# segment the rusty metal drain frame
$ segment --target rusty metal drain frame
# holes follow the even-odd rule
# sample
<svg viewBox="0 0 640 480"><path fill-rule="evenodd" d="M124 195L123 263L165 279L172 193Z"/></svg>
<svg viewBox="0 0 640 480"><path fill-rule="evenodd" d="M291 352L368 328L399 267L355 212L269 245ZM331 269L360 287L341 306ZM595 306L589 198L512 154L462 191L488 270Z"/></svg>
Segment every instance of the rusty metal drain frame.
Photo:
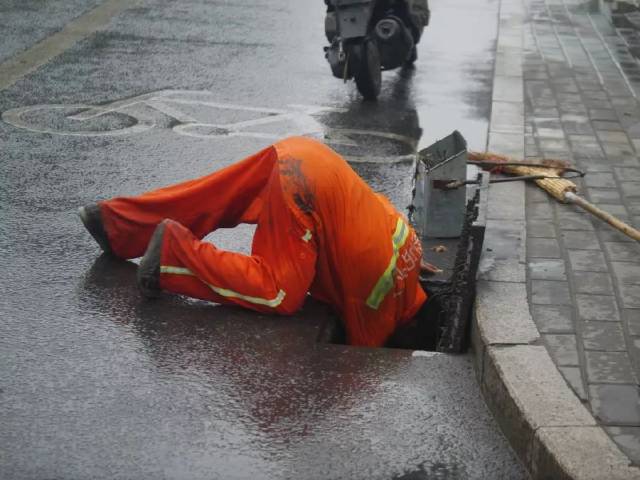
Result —
<svg viewBox="0 0 640 480"><path fill-rule="evenodd" d="M439 314L436 318L420 318L420 322L438 321L439 338L436 343L436 351L450 353L462 353L468 348L472 308L475 299L477 274L486 227L488 201L489 173L479 172L477 176L477 184L469 191L461 237L446 240L428 237L423 237L423 258L443 269L443 273L433 276L421 277L421 284L430 296L430 301L438 303ZM438 256L432 249L444 242L451 251L455 245L455 256L443 257L449 264L442 264Z"/></svg>

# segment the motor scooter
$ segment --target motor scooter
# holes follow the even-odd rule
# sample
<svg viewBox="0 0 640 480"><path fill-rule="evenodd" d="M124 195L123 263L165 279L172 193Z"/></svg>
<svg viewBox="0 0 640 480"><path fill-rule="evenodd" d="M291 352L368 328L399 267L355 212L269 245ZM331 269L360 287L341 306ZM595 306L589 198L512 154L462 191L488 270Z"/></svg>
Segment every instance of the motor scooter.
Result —
<svg viewBox="0 0 640 480"><path fill-rule="evenodd" d="M325 56L329 63L334 76L344 80L355 79L358 90L366 100L375 100L380 92L382 71L413 64L417 58L417 44L430 19L430 13L427 0L325 0L327 11L325 18L325 33L330 45L325 48Z"/></svg>

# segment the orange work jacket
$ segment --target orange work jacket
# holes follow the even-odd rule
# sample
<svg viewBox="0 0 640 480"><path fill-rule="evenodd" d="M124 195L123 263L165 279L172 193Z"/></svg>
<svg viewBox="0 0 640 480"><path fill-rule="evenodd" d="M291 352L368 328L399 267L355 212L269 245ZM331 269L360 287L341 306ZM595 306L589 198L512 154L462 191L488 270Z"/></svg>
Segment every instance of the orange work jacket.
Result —
<svg viewBox="0 0 640 480"><path fill-rule="evenodd" d="M373 191L357 174L342 157L324 144L302 137L292 137L275 144L285 199L303 224L313 232L312 242L316 251L315 274L309 291L312 296L335 307L343 320L349 343L355 345L381 346L396 328L413 317L428 297L419 284L419 275L422 249L420 240L404 216L396 210L386 197Z"/></svg>

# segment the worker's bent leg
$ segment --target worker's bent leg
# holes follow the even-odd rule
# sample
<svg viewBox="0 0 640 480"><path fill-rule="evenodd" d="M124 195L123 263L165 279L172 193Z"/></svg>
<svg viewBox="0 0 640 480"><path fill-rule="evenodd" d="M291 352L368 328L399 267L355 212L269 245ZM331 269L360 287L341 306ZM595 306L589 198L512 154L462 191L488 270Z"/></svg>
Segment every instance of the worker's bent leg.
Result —
<svg viewBox="0 0 640 480"><path fill-rule="evenodd" d="M176 222L166 219L160 257L160 287L164 290L219 303L235 304L257 311L269 313L292 314L302 306L314 273L314 265L301 262L296 269L287 269L286 273L279 272L262 257L250 256L218 249L213 244L199 240L188 229Z"/></svg>
<svg viewBox="0 0 640 480"><path fill-rule="evenodd" d="M135 258L143 255L150 238L159 222L166 218L171 218L188 227L196 237L202 238L217 228L234 226L240 223L255 223L260 212L262 203L261 194L276 164L277 154L273 148L269 147L237 163L206 176L132 197L120 197L99 203L102 220L113 253L122 258Z"/></svg>

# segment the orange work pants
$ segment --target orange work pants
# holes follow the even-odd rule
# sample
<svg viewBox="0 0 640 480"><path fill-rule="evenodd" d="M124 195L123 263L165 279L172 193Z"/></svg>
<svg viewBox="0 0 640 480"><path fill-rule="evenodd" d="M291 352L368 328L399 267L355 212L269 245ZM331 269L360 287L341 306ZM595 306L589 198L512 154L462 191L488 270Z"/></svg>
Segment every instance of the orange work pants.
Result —
<svg viewBox="0 0 640 480"><path fill-rule="evenodd" d="M235 164L203 177L132 197L120 197L99 203L104 226L113 252L121 258L134 258L142 256L157 225L164 220L166 226L162 242L160 285L163 290L224 304L235 304L258 311L291 314L301 307L315 273L316 248L312 238L313 222L284 198L282 187L276 150L269 147ZM211 243L200 241L208 234L218 228L232 228L240 223L257 224L250 255L221 250Z"/></svg>

